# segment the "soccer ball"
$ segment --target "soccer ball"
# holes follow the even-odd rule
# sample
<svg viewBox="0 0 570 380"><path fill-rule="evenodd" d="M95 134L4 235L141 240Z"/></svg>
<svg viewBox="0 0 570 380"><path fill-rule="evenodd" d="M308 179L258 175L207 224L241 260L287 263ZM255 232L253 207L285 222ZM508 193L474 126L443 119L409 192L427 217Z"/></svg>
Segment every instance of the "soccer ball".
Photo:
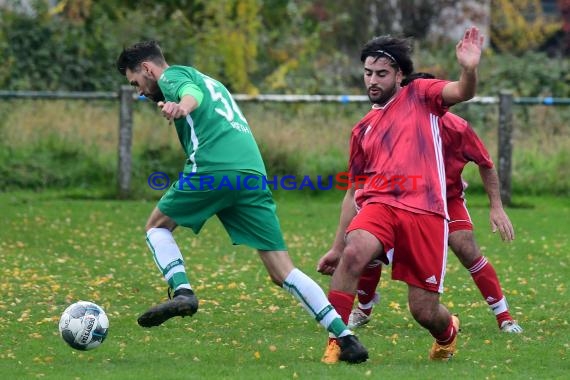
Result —
<svg viewBox="0 0 570 380"><path fill-rule="evenodd" d="M59 323L59 331L61 336L66 343L73 348L79 350L84 351L93 349L99 346L105 339L108 333L109 323L108 317L102 308L94 303L85 301L79 301L67 307L61 316Z"/></svg>

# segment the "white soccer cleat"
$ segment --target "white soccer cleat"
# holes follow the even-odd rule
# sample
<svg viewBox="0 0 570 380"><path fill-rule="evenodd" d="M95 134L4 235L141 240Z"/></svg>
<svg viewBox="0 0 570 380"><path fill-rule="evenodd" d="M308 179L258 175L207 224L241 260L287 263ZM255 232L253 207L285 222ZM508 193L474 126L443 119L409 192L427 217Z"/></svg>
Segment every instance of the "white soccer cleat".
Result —
<svg viewBox="0 0 570 380"><path fill-rule="evenodd" d="M515 321L513 320L506 320L508 321L504 321L501 323L500 330L503 332L510 333L514 333L519 334L517 333L522 333L523 331L522 327Z"/></svg>
<svg viewBox="0 0 570 380"><path fill-rule="evenodd" d="M367 315L363 312L361 308L363 305L359 304L360 307L358 307L352 310L350 315L347 327L350 329L358 328L370 322L371 318L371 314ZM373 306L379 303L380 299L380 294L375 292L373 299L368 304L364 305L364 308L370 307L372 313Z"/></svg>
<svg viewBox="0 0 570 380"><path fill-rule="evenodd" d="M365 314L361 309L357 307L351 311L347 327L350 329L354 329L362 326L366 324L371 321L371 316Z"/></svg>

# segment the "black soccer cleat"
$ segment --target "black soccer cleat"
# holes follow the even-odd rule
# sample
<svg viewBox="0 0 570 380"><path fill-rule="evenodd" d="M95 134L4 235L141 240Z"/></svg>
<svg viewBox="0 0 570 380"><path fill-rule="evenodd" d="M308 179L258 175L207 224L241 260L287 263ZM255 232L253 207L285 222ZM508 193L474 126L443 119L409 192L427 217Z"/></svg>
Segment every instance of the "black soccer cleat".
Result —
<svg viewBox="0 0 570 380"><path fill-rule="evenodd" d="M152 307L139 317L137 321L141 327L152 327L160 325L169 319L178 316L191 316L197 312L199 303L197 298L192 290L183 288L175 291L172 298L167 301Z"/></svg>
<svg viewBox="0 0 570 380"><path fill-rule="evenodd" d="M359 342L358 338L354 335L349 335L337 338L339 346L341 350L339 358L340 361L344 361L351 364L355 364L365 362L369 357L368 352L364 346Z"/></svg>

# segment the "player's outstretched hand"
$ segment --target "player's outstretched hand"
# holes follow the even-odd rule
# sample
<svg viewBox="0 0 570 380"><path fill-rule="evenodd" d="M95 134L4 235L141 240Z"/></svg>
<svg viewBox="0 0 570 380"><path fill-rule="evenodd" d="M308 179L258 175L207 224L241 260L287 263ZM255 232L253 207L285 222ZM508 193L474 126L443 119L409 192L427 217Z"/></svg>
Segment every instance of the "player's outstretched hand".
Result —
<svg viewBox="0 0 570 380"><path fill-rule="evenodd" d="M514 240L515 236L514 228L509 218L505 212L503 208L492 208L490 211L490 222L493 234L498 230L503 241L510 241Z"/></svg>
<svg viewBox="0 0 570 380"><path fill-rule="evenodd" d="M483 45L484 37L480 33L478 27L471 27L466 30L463 37L456 46L456 54L458 62L464 69L471 70L475 69L479 65Z"/></svg>

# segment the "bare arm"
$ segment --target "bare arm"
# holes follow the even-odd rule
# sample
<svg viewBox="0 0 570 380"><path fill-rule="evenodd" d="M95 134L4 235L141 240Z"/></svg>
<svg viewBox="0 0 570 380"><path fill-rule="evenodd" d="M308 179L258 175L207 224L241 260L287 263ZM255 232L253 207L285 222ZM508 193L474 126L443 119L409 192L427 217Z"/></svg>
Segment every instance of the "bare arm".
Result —
<svg viewBox="0 0 570 380"><path fill-rule="evenodd" d="M499 231L503 241L512 241L515 237L514 229L509 218L504 210L501 199L498 174L494 168L489 169L479 166L479 172L486 191L490 202L490 223L493 232Z"/></svg>
<svg viewBox="0 0 570 380"><path fill-rule="evenodd" d="M469 100L475 96L477 85L477 68L479 64L483 43L483 36L479 34L479 30L475 27L468 28L463 37L456 46L456 54L458 62L461 67L461 73L458 81L448 83L444 88L442 93L442 97L445 105L451 106L457 103Z"/></svg>
<svg viewBox="0 0 570 380"><path fill-rule="evenodd" d="M339 223L333 244L331 248L319 261L317 267L317 271L323 274L331 275L333 273L345 247L345 231L356 214L356 210L354 202L355 190L353 186L347 190L342 203Z"/></svg>

